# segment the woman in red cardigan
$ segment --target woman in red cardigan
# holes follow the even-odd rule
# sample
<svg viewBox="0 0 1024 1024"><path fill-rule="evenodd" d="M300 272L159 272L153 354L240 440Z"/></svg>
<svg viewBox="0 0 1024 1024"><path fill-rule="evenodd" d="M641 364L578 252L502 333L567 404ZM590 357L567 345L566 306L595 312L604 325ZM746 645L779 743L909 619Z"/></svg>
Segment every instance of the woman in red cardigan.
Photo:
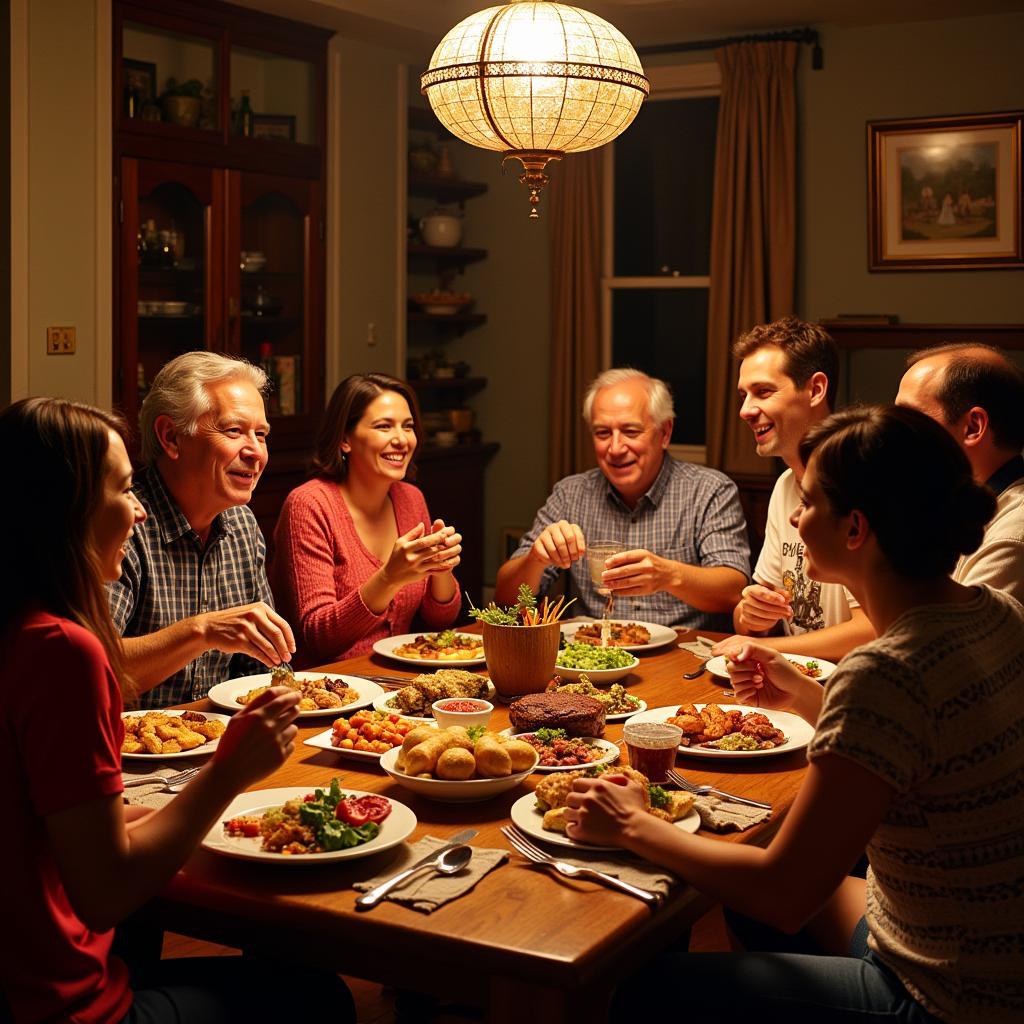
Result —
<svg viewBox="0 0 1024 1024"><path fill-rule="evenodd" d="M370 649L377 639L407 632L417 611L431 629L443 629L454 623L461 605L460 591L452 571L460 561L461 535L441 520L431 520L421 491L404 481L411 465L421 427L415 395L406 383L383 373L355 374L342 381L332 394L316 444L314 465L317 475L287 496L276 527L272 586L279 608L295 630L297 645L296 664L300 667L356 655Z"/></svg>

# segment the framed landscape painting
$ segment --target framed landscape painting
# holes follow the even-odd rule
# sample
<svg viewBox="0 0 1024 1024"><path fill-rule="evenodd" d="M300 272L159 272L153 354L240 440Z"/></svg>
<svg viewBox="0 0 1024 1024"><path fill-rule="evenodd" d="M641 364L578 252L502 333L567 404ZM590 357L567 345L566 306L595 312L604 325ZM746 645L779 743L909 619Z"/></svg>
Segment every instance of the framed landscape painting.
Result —
<svg viewBox="0 0 1024 1024"><path fill-rule="evenodd" d="M1022 111L1007 113L868 122L869 270L991 269L1024 267L1021 164Z"/></svg>

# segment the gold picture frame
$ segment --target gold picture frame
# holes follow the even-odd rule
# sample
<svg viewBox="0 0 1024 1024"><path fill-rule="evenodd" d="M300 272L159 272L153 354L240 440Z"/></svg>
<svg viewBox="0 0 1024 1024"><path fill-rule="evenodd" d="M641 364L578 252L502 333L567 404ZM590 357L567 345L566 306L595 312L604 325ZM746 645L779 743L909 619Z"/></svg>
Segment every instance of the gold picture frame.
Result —
<svg viewBox="0 0 1024 1024"><path fill-rule="evenodd" d="M869 227L869 270L1018 269L1024 266L1021 165L1022 111L1000 113L878 121L867 123Z"/></svg>

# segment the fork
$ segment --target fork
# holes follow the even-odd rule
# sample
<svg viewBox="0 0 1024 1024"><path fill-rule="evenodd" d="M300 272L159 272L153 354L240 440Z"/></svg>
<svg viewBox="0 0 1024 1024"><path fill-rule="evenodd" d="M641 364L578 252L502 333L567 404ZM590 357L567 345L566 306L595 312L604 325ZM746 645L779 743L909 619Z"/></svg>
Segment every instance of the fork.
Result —
<svg viewBox="0 0 1024 1024"><path fill-rule="evenodd" d="M200 770L200 766L195 766L169 776L151 775L125 780L122 784L125 788L133 786L161 783L168 789L184 784L192 780Z"/></svg>
<svg viewBox="0 0 1024 1024"><path fill-rule="evenodd" d="M771 805L735 795L708 785L696 785L690 782L674 769L670 769L667 774L670 781L680 788L698 796L704 796L710 794L721 796L733 801L767 810L771 810Z"/></svg>
<svg viewBox="0 0 1024 1024"><path fill-rule="evenodd" d="M651 892L634 886L615 876L587 867L577 866L550 856L536 846L514 827L506 826L500 829L512 846L527 860L534 864L552 869L564 877L573 878L579 877L596 879L621 890L655 907L660 905L664 897L659 893Z"/></svg>

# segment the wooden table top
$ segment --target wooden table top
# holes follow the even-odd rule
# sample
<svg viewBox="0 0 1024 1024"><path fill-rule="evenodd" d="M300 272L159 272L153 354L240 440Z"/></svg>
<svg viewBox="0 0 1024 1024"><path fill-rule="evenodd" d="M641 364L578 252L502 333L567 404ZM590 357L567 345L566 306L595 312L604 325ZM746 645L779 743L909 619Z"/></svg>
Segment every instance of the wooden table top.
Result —
<svg viewBox="0 0 1024 1024"><path fill-rule="evenodd" d="M485 877L471 893L427 915L385 900L370 912L355 912L352 884L387 870L393 852L329 865L270 865L230 859L199 849L167 888L158 907L167 929L234 946L283 952L357 977L490 1003L489 1021L513 1018L502 993L534 990L541 1001L557 993L576 1014L591 994L595 1008L618 979L677 937L712 904L685 883L675 886L665 906L653 911L638 900L595 883L570 881L527 866L517 854ZM330 727L332 716L303 720L295 751L283 767L254 788L323 785L337 775L344 787L380 793L409 805L419 820L411 841L428 834L445 839L466 826L480 831L472 846L510 849L499 828L508 822L509 806L544 777L535 773L514 790L482 803L438 803L411 794L372 763L305 746L302 741ZM765 844L792 803L807 765L800 751L752 759L701 759L679 755L676 766L697 783L710 782L773 805L771 820L742 833L714 837L715 841ZM622 682L652 708L689 702L728 701L710 674L687 682L680 677L700 664L694 656L671 645L640 656L640 666ZM321 667L325 671L413 676L416 672L373 654ZM489 727L496 731L508 726L507 709L498 703ZM607 724L606 737L619 740L622 722ZM544 1014L557 1021L560 1010L552 1004ZM694 633L680 632L680 640L693 639ZM212 711L207 700L193 706Z"/></svg>

